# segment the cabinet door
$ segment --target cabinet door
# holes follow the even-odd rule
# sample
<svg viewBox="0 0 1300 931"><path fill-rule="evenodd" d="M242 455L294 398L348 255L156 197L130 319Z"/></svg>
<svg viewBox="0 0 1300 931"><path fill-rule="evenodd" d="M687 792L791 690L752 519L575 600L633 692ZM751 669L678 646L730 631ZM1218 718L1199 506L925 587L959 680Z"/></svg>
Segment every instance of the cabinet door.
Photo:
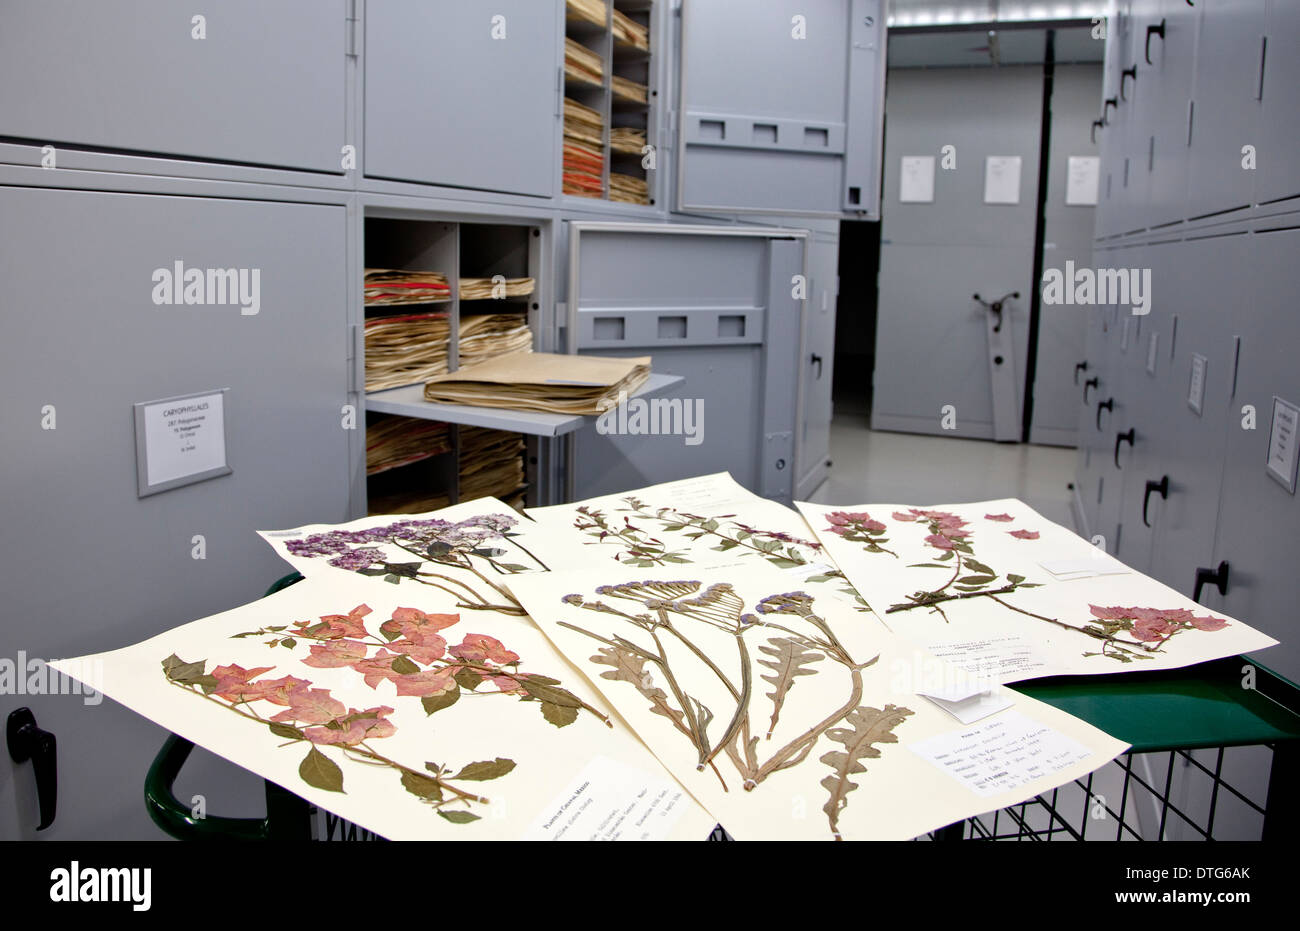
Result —
<svg viewBox="0 0 1300 931"><path fill-rule="evenodd" d="M1231 4L1207 4L1202 7L1196 59L1193 123L1190 151L1188 217L1196 217L1248 206L1252 201L1257 170L1243 168L1243 145L1259 145L1261 105L1258 99L1266 6L1265 0L1238 0Z"/></svg>
<svg viewBox="0 0 1300 931"><path fill-rule="evenodd" d="M1238 370L1232 324L1224 309L1239 306L1251 295L1250 239L1241 235L1189 240L1176 246L1176 266L1168 270L1156 288L1157 301L1171 299L1181 311L1173 356L1164 385L1157 443L1165 458L1160 474L1169 474L1168 500L1151 502L1156 524L1150 575L1190 596L1196 567L1210 565L1219 513L1225 443L1224 422ZM1199 413L1189 402L1199 365L1202 388Z"/></svg>
<svg viewBox="0 0 1300 931"><path fill-rule="evenodd" d="M1300 680L1300 627L1295 606L1300 602L1300 574L1295 571L1295 544L1300 535L1300 499L1268 471L1274 396L1300 406L1300 375L1295 364L1295 348L1300 340L1294 309L1294 295L1300 287L1300 275L1294 258L1300 251L1300 229L1256 234L1251 259L1256 285L1243 303L1252 308L1248 327L1237 321L1242 337L1235 395L1227 412L1225 470L1217 538L1212 559L1205 566L1228 560L1230 569L1226 599L1211 587L1203 600L1274 636L1282 643L1259 654L1263 662L1293 680ZM1251 421L1247 405L1255 410Z"/></svg>
<svg viewBox="0 0 1300 931"><path fill-rule="evenodd" d="M549 197L555 192L555 160L560 109L559 0L504 0L490 4L420 0L382 0L367 5L365 29L365 173L372 177Z"/></svg>
<svg viewBox="0 0 1300 931"><path fill-rule="evenodd" d="M1162 0L1141 32L1141 61L1138 74L1146 90L1155 92L1147 99L1151 105L1140 117L1151 125L1146 151L1137 154L1145 160L1139 167L1149 172L1149 206L1141 226L1153 227L1177 221L1186 216L1188 189L1188 157L1192 118L1192 85L1195 68L1198 10L1182 0ZM1151 26L1163 29L1163 40L1156 34L1146 35ZM1146 51L1149 43L1151 65L1146 64Z"/></svg>
<svg viewBox="0 0 1300 931"><path fill-rule="evenodd" d="M685 377L678 397L629 402L628 419L613 434L595 423L576 433L574 488L579 498L612 493L627 488L726 470L739 482L759 494L790 503L796 478L797 384L803 301L794 296L794 277L804 274L804 235L761 228L686 226L652 228L595 223L569 223L570 275L568 286L571 344L578 352L617 356L652 356L654 371ZM632 418L639 408L647 419L639 423Z"/></svg>
<svg viewBox="0 0 1300 931"><path fill-rule="evenodd" d="M1300 148L1300 94L1295 93L1300 84L1300 4L1290 0L1270 0L1267 17L1267 43L1262 81L1262 112L1256 199L1260 203L1300 195L1300 161L1295 154Z"/></svg>
<svg viewBox="0 0 1300 931"><path fill-rule="evenodd" d="M102 148L340 173L345 134L346 0L230 0L193 8L167 0L104 3L97 0L0 1L0 133L43 144Z"/></svg>
<svg viewBox="0 0 1300 931"><path fill-rule="evenodd" d="M0 271L8 307L0 349L0 420L8 437L0 466L0 524L9 529L0 578L7 608L0 653L50 659L114 649L256 598L287 568L255 535L255 530L348 519L350 431L342 428L342 407L349 399L347 352L347 223L345 207L42 189L0 188ZM158 838L139 797L143 773L165 736L162 730L110 703L84 708L80 696L36 695L22 699L58 738L62 762L58 821L42 838ZM224 388L229 474L139 499L132 404ZM258 306L252 315L229 303L155 304L154 271L184 269L243 269ZM226 763L219 775L198 764L194 784L220 787L245 778ZM259 804L260 780L251 780L245 811ZM25 766L13 775L26 787L32 777ZM27 837L30 806L22 807L22 834ZM212 810L228 793L218 787Z"/></svg>
<svg viewBox="0 0 1300 931"><path fill-rule="evenodd" d="M805 501L827 477L829 464L834 349L838 286L839 237L837 232L810 232L808 252L808 296L804 317L803 352L800 364L801 394L801 412L797 456L799 467L796 496Z"/></svg>
<svg viewBox="0 0 1300 931"><path fill-rule="evenodd" d="M854 219L878 218L885 48L883 0L722 0L683 0L680 64L678 211L843 214Z"/></svg>

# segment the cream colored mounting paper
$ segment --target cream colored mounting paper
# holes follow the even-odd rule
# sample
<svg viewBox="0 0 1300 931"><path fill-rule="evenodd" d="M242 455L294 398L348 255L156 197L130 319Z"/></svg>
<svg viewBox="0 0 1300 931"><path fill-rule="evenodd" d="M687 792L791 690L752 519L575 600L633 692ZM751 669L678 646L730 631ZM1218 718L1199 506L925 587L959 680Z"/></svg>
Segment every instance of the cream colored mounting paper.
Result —
<svg viewBox="0 0 1300 931"><path fill-rule="evenodd" d="M429 594L439 593L454 597L453 605L464 611L496 611L521 617L524 613L510 593L507 581L517 574L548 571L545 554L549 535L496 498L488 497L421 514L372 516L341 524L318 524L277 531L259 531L259 535L292 567L307 578L321 577L341 583L349 580Z"/></svg>
<svg viewBox="0 0 1300 931"><path fill-rule="evenodd" d="M649 839L704 839L716 821L674 782L639 740L526 618L456 610L453 599L435 590L364 585L355 579L322 577L305 581L257 602L177 628L133 647L53 665L70 675L102 664L104 694L155 722L310 801L389 839L481 840L538 837Z"/></svg>
<svg viewBox="0 0 1300 931"><path fill-rule="evenodd" d="M749 562L792 572L805 583L834 588L866 609L863 602L828 557L798 512L747 490L725 472L675 481L563 505L527 509L526 513L549 535L548 561L551 569L581 568L613 561L630 567L657 568Z"/></svg>
<svg viewBox="0 0 1300 931"><path fill-rule="evenodd" d="M1124 750L1126 745L1064 713L995 685L989 691L1011 705L966 725L917 691L942 692L954 669L863 618L841 599L810 594L771 568L678 566L650 569L619 567L611 561L598 568L517 576L512 589L549 638L593 682L674 776L738 839L903 839L1033 797L1099 768ZM1000 776L986 765L991 757L1006 762L1007 773ZM984 774L974 782L963 775L974 765Z"/></svg>
<svg viewBox="0 0 1300 931"><path fill-rule="evenodd" d="M618 401L620 393L630 395L649 378L651 361L650 356L622 358L526 352L516 352L498 356L488 361L429 379L423 395L430 401L580 415L599 414Z"/></svg>
<svg viewBox="0 0 1300 931"><path fill-rule="evenodd" d="M798 502L801 511L838 566L869 602L888 629L973 672L1003 683L1059 674L1087 674L1175 668L1265 648L1278 642L1237 620L1207 609L1141 573L1114 571L1121 565L1074 533L1046 519L1017 499L918 508L880 503L839 508ZM1080 564L1096 563L1097 573L1078 573Z"/></svg>

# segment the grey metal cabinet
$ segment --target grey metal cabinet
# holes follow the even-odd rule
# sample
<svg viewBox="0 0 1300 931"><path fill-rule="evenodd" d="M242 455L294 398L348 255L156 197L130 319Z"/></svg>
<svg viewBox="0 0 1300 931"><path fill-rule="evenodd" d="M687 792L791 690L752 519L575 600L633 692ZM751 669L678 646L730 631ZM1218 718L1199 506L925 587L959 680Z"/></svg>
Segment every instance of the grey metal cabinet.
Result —
<svg viewBox="0 0 1300 931"><path fill-rule="evenodd" d="M676 210L687 212L741 212L846 215L857 220L878 218L885 51L885 18L883 0L767 0L759 5L745 0L683 0L681 11L680 96L677 112L678 163Z"/></svg>
<svg viewBox="0 0 1300 931"><path fill-rule="evenodd" d="M573 434L573 493L580 498L725 469L752 491L787 503L792 500L798 468L795 440L798 427L797 380L804 302L794 294L795 276L804 275L804 232L753 227L676 226L567 222L569 269L567 292L569 347L579 352L611 356L651 355L655 371L686 378L679 394L658 407L659 430L639 433L632 419L612 433L593 423Z"/></svg>
<svg viewBox="0 0 1300 931"><path fill-rule="evenodd" d="M1261 115L1260 82L1264 61L1265 0L1237 0L1233 3L1212 3L1201 6L1188 169L1189 189L1186 216L1195 218L1251 205L1257 171L1244 165L1246 145L1258 147Z"/></svg>
<svg viewBox="0 0 1300 931"><path fill-rule="evenodd" d="M1139 169L1145 168L1149 174L1149 205L1145 226L1154 227L1182 219L1185 214L1188 190L1188 151L1192 121L1192 88L1195 69L1198 10L1182 0L1161 0L1140 33L1142 58L1139 66L1141 99L1151 105L1142 112L1142 121L1151 124L1145 151L1138 150ZM1140 34L1134 33L1135 44Z"/></svg>
<svg viewBox="0 0 1300 931"><path fill-rule="evenodd" d="M1295 258L1300 251L1300 228L1255 234L1250 265L1258 283L1249 293L1252 327L1242 335L1235 391L1227 410L1223 489L1214 554L1200 566L1216 568L1221 560L1230 563L1226 598L1209 586L1204 601L1212 607L1220 608L1281 640L1281 644L1259 654L1262 661L1293 680L1300 678L1300 641L1296 607L1300 599L1300 577L1295 568L1295 541L1300 535L1300 503L1295 494L1268 472L1273 405L1275 396L1293 405L1300 405L1300 379L1293 359L1297 342L1294 296L1300 284Z"/></svg>
<svg viewBox="0 0 1300 931"><path fill-rule="evenodd" d="M830 437L835 328L837 310L839 242L838 232L810 231L808 242L808 297L804 320L803 349L799 372L802 416L798 437L798 476L795 496L805 501L827 477L829 468Z"/></svg>
<svg viewBox="0 0 1300 931"><path fill-rule="evenodd" d="M365 8L365 174L370 177L548 197L557 192L557 144L561 114L560 0L504 0L490 4L419 0L372 0Z"/></svg>
<svg viewBox="0 0 1300 931"><path fill-rule="evenodd" d="M228 0L206 6L180 6L168 0L137 0L128 4L80 0L0 1L0 134L44 145L98 148L341 173L345 136L347 3L343 0Z"/></svg>
<svg viewBox="0 0 1300 931"><path fill-rule="evenodd" d="M1210 565L1218 517L1225 443L1224 425L1237 368L1236 351L1228 316L1215 310L1240 304L1251 292L1249 239L1242 235L1187 240L1177 245L1176 265L1165 274L1163 287L1178 307L1188 310L1180 318L1167 379L1162 379L1160 433L1156 441L1164 460L1161 474L1169 474L1168 500L1152 501L1156 527L1150 574L1176 589L1191 595L1195 567Z"/></svg>
<svg viewBox="0 0 1300 931"><path fill-rule="evenodd" d="M286 567L254 534L254 530L348 519L350 436L343 407L350 401L346 343L348 303L346 207L335 205L0 187L0 278L4 283L4 335L0 342L0 419L8 440L0 465L0 523L6 530L0 586L6 594L2 654L52 659L117 648L256 598ZM140 801L141 780L164 732L116 707L83 708L79 695L25 696L42 726L57 733L63 762L58 820L47 836L58 838L157 836ZM133 404L224 389L229 474L139 499ZM206 270L242 270L256 301L232 303L207 286L196 286L190 303L158 303L159 270L174 272L178 265L210 283ZM224 776L205 779L216 786L243 778L226 767Z"/></svg>
<svg viewBox="0 0 1300 931"><path fill-rule="evenodd" d="M1261 85L1263 114L1260 128L1259 163L1256 185L1256 202L1263 203L1300 195L1300 161L1295 154L1300 148L1300 96L1295 91L1300 85L1300 5L1290 0L1269 0L1267 19L1267 36Z"/></svg>

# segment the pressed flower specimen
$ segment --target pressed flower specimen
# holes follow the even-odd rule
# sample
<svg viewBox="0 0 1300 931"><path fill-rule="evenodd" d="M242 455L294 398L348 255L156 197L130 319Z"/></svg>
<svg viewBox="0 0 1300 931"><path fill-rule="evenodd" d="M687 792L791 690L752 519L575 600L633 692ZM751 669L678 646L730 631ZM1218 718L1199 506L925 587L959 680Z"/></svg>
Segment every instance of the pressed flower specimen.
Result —
<svg viewBox="0 0 1300 931"><path fill-rule="evenodd" d="M676 547L665 535L677 535L683 540L711 542L713 551L729 552L738 557L760 558L777 568L789 569L810 564L823 550L822 544L784 532L763 530L738 520L736 514L700 515L669 507L652 507L633 495L622 499L627 507L618 509L618 516L584 505L578 507L573 527L593 539L591 543L618 546L613 558L623 564L640 568L694 563L688 548ZM860 610L869 610L869 606L838 569L828 567L825 571L806 577L805 581L816 583L834 582L844 585L840 590L858 603Z"/></svg>
<svg viewBox="0 0 1300 931"><path fill-rule="evenodd" d="M437 519L403 520L381 526L356 530L335 530L285 542L290 554L305 558L326 558L330 566L380 578L395 584L408 580L435 587L457 598L460 609L489 610L523 616L523 610L507 589L484 572L485 568L499 576L548 568L518 540L520 535L512 530L519 518L503 514L478 515L458 522ZM487 587L486 594L470 582L432 569L430 564L468 571ZM398 561L385 552L385 545L415 557L415 561ZM513 548L527 564L505 560Z"/></svg>
<svg viewBox="0 0 1300 931"><path fill-rule="evenodd" d="M864 543L864 550L873 553L887 553L897 558L897 554L881 545L889 541L883 535L887 529L885 524L873 519L867 512L856 512L834 511L826 515L829 526L827 529L848 541Z"/></svg>
<svg viewBox="0 0 1300 931"><path fill-rule="evenodd" d="M235 634L234 639L268 636L267 647L308 648L299 661L314 668L351 668L376 692L383 681L393 682L396 699L418 698L427 716L449 709L465 696L502 695L537 704L545 720L558 728L572 724L584 710L611 725L608 718L546 676L519 671L520 657L492 636L467 632L459 644L449 645L441 632L460 622L456 614L429 614L413 608L398 608L372 633L365 624L371 608L360 604L345 615L332 615ZM479 819L474 808L489 801L463 784L500 778L514 771L515 763L507 758L473 762L457 767L426 760L421 768L403 764L375 747L375 742L394 735L397 727L388 719L395 709L386 703L363 709L351 708L307 679L290 675L267 679L274 665L245 669L237 664L219 665L206 672L206 661L185 662L173 654L161 663L168 682L262 725L288 744L309 745L298 774L309 785L327 791L344 792L344 772L336 759L391 768L399 777L400 785L451 823L465 824Z"/></svg>
<svg viewBox="0 0 1300 931"><path fill-rule="evenodd" d="M832 836L840 840L839 819L856 785L851 778L866 771L863 761L880 757L880 745L898 742L894 731L913 711L891 704L879 708L863 705L863 671L878 661L878 656L858 661L843 645L831 627L814 609L814 597L800 591L770 595L755 602L752 612L731 584L649 580L598 587L595 601L573 593L562 600L572 608L606 616L606 624L584 626L566 621L559 623L602 644L589 661L608 668L601 678L627 683L695 749L698 771L711 768L725 790L730 790L717 761L726 760L746 791L758 789L771 775L801 765L819 745L835 744L817 759L832 770L820 783L829 795L824 809ZM846 695L838 706L819 709L812 725L781 728L781 716L800 677L835 674L845 683ZM726 706L714 710L690 690L693 676L712 683L713 694L726 696ZM732 645L725 651L704 649L699 635L707 629L722 634ZM761 696L767 700L766 715L755 711L762 706L755 678L772 686ZM687 661L692 669L674 668Z"/></svg>
<svg viewBox="0 0 1300 931"><path fill-rule="evenodd" d="M1010 573L1003 576L975 557L969 523L948 511L913 509L892 514L893 520L925 524L925 543L939 551L932 562L913 564L909 568L952 569L945 583L934 589L915 592L908 596L908 601L890 606L886 614L928 608L949 621L942 606L946 603L974 598L988 598L1010 611L1098 640L1101 645L1099 651L1083 653L1084 657L1103 656L1124 663L1149 659L1175 634L1188 629L1215 631L1225 626L1226 621L1208 616L1196 616L1187 610L1090 606L1095 621L1078 625L1025 610L1003 598L1019 590L1041 587L1039 583L1026 582L1024 576ZM1017 530L1009 532L1011 536L1026 540L1038 539L1039 532ZM1010 515L985 515L986 519L1002 522L1011 520Z"/></svg>

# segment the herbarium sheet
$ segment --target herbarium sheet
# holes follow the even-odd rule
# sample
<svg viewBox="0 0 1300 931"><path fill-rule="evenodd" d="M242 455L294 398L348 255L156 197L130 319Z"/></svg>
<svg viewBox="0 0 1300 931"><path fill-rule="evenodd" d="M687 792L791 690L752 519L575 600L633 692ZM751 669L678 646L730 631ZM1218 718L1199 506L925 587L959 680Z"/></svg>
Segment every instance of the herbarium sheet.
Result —
<svg viewBox="0 0 1300 931"><path fill-rule="evenodd" d="M883 629L832 592L819 594L762 565L628 567L610 564L572 572L522 575L513 580L513 591L554 644L583 671L684 786L738 839L906 839L971 816L1020 802L1095 770L1126 749L1124 744L1071 716L998 686L978 682Z"/></svg>
<svg viewBox="0 0 1300 931"><path fill-rule="evenodd" d="M183 626L128 648L53 665L74 676L78 669L102 669L102 692L162 726L320 806L389 839L704 839L716 822L662 767L612 709L527 618L487 608L464 609L459 595L430 586L373 584L357 574L313 577L251 604Z"/></svg>
<svg viewBox="0 0 1300 931"><path fill-rule="evenodd" d="M1046 519L1018 499L920 508L885 503L839 507L801 503L797 505L834 561L867 600L880 622L888 629L977 674L1003 683L1059 674L1092 674L1175 668L1269 647L1277 641L1241 622L1201 606L1172 589L1125 566L1069 530Z"/></svg>

